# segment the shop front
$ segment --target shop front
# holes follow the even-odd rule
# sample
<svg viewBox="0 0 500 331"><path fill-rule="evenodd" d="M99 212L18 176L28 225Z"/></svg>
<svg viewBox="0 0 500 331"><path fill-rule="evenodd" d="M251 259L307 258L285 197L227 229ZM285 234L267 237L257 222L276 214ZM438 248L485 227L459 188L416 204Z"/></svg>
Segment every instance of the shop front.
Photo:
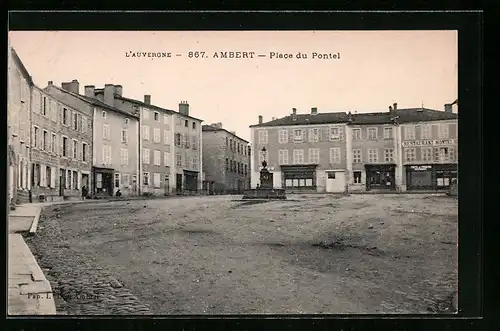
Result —
<svg viewBox="0 0 500 331"><path fill-rule="evenodd" d="M448 189L450 185L457 177L457 164L437 164L433 165L406 165L406 176L407 190L435 190Z"/></svg>
<svg viewBox="0 0 500 331"><path fill-rule="evenodd" d="M287 190L295 190L299 191L306 190L316 190L316 169L317 165L281 165L282 177L282 187Z"/></svg>
<svg viewBox="0 0 500 331"><path fill-rule="evenodd" d="M378 189L387 190L396 190L395 179L395 164L365 164L366 178L366 190L380 190Z"/></svg>
<svg viewBox="0 0 500 331"><path fill-rule="evenodd" d="M194 192L198 191L198 172L186 170L183 171L185 181L184 190Z"/></svg>

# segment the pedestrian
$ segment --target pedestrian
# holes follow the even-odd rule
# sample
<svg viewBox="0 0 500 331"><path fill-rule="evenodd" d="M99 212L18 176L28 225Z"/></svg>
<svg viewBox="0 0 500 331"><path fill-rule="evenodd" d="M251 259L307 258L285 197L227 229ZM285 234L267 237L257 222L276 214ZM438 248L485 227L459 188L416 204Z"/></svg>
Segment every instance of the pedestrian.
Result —
<svg viewBox="0 0 500 331"><path fill-rule="evenodd" d="M120 197L122 194L119 188L116 192L116 196Z"/></svg>
<svg viewBox="0 0 500 331"><path fill-rule="evenodd" d="M87 189L85 185L82 187L82 200L84 200L87 196Z"/></svg>

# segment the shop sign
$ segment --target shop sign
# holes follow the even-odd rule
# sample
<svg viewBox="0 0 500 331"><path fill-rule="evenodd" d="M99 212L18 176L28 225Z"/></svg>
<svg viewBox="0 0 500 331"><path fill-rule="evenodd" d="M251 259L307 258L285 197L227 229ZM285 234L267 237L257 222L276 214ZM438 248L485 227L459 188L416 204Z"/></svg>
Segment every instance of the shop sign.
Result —
<svg viewBox="0 0 500 331"><path fill-rule="evenodd" d="M426 166L411 166L411 169L417 171L422 171L429 170L433 167L429 165L424 165Z"/></svg>
<svg viewBox="0 0 500 331"><path fill-rule="evenodd" d="M402 145L404 146L402 147L424 146L429 146L450 145L454 145L455 143L455 139L437 139L435 140L423 140L407 141L403 141Z"/></svg>

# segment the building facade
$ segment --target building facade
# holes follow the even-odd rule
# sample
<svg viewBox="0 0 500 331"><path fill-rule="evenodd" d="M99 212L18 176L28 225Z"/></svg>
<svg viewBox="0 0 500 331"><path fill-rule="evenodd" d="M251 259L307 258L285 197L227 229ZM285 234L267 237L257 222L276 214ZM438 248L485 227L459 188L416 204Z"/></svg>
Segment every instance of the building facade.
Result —
<svg viewBox="0 0 500 331"><path fill-rule="evenodd" d="M138 116L120 110L96 99L79 94L79 84L76 79L71 82L63 83L61 89L50 82L44 90L52 96L77 110L86 116L92 118L92 172L90 177L89 194L95 196L114 196L119 190L123 196L133 196L139 194L138 179L139 171L138 167L139 149L138 139L139 123Z"/></svg>
<svg viewBox="0 0 500 331"><path fill-rule="evenodd" d="M17 203L29 202L30 179L30 154L31 146L30 142L31 134L30 116L31 102L31 93L33 84L32 79L15 50L9 44L8 57L8 103L7 118L8 130L7 134L8 138L8 155L7 159L8 165L8 199L9 203L13 208Z"/></svg>
<svg viewBox="0 0 500 331"><path fill-rule="evenodd" d="M82 193L90 184L92 161L92 117L58 100L35 85L32 94L32 105L31 118L32 128L31 173L30 184L33 201L56 201L71 197L76 198L82 197Z"/></svg>
<svg viewBox="0 0 500 331"><path fill-rule="evenodd" d="M228 131L222 127L222 122L209 125L203 125L202 130L203 154L203 172L206 174L203 182L203 191L209 194L240 193L249 188L250 176L250 168L249 147L247 141L239 137L233 132Z"/></svg>
<svg viewBox="0 0 500 331"><path fill-rule="evenodd" d="M265 123L264 124L260 115L258 125L251 126L252 135L251 184L254 189L258 184L262 161L266 158L268 169L272 174L274 187L283 188L291 192L311 191L318 192L345 192L348 179L346 169L347 157L346 150L346 135L347 113L318 113L317 108L312 108L310 114L297 114L295 107L291 115Z"/></svg>
<svg viewBox="0 0 500 331"><path fill-rule="evenodd" d="M265 158L273 178L274 187L283 188L291 192L307 190L318 192L394 191L419 190L435 190L446 189L457 177L458 151L458 115L452 112L452 104L445 104L445 111L422 108L397 109L397 102L389 107L389 111L357 114L345 113L319 113L313 107L310 114L297 114L295 108L290 116L264 123L259 115L259 124L251 126L252 136L252 188L257 186L261 162Z"/></svg>
<svg viewBox="0 0 500 331"><path fill-rule="evenodd" d="M201 188L202 177L201 142L201 120L189 115L189 105L185 102L180 102L178 112L151 104L151 95L145 95L143 101L123 97L123 90L121 85L106 84L104 88L96 90L94 86L86 86L86 93L93 96L101 101L118 108L128 113L135 114L140 118L139 134L139 143L140 157L139 161L140 189L142 193L156 195L166 195L198 192Z"/></svg>

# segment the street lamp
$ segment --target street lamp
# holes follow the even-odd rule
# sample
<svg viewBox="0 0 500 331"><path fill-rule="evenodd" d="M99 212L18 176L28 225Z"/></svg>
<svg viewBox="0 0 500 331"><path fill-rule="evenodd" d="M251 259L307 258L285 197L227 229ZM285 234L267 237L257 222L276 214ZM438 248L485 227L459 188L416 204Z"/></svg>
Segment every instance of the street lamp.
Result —
<svg viewBox="0 0 500 331"><path fill-rule="evenodd" d="M267 151L265 147L264 148L263 146L262 151L264 162L266 159L266 153Z"/></svg>

